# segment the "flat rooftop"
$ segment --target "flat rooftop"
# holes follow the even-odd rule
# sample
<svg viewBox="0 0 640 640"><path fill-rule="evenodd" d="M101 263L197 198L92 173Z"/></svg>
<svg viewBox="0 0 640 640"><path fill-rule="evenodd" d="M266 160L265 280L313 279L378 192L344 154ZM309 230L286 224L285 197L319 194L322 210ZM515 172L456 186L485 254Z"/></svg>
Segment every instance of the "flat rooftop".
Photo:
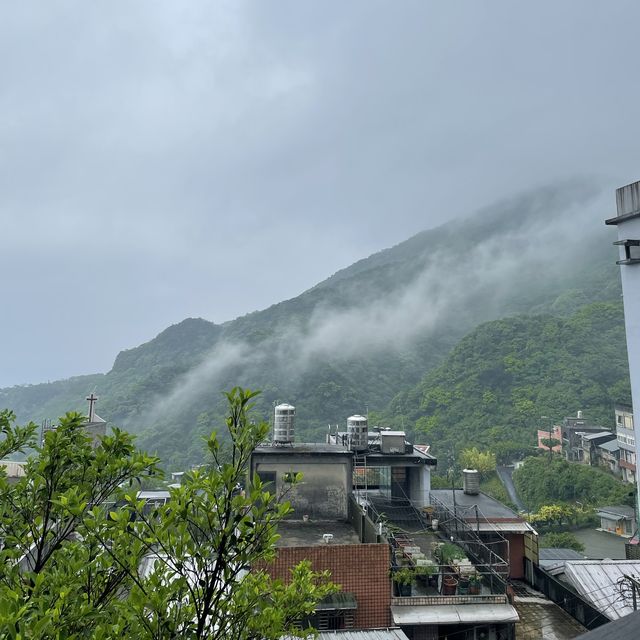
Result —
<svg viewBox="0 0 640 640"><path fill-rule="evenodd" d="M455 489L455 503L458 510L458 516L466 520L476 521L476 516L474 507L477 506L481 518L483 516L489 520L493 519L507 521L521 521L522 519L519 515L497 500L481 492L476 495L466 495L462 489ZM453 509L454 503L451 489L442 489L440 490L431 490L430 495L446 505L448 508Z"/></svg>
<svg viewBox="0 0 640 640"><path fill-rule="evenodd" d="M289 444L278 444L280 445L270 444L260 445L254 449L254 453L259 454L275 455L284 454L323 454L346 455L352 456L353 452L347 447L340 445L321 443L309 443L296 442Z"/></svg>
<svg viewBox="0 0 640 640"><path fill-rule="evenodd" d="M297 547L343 545L348 544L361 544L358 535L349 522L331 521L310 521L306 522L296 521L282 521L278 527L278 532L281 536L276 545L278 547ZM323 534L332 534L333 537L328 545L323 538Z"/></svg>

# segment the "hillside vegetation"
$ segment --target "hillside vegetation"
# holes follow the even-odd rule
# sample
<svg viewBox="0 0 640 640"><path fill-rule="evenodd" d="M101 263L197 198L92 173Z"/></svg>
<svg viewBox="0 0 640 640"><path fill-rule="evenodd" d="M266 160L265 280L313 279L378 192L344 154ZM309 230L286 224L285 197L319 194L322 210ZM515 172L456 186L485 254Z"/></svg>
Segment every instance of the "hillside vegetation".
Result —
<svg viewBox="0 0 640 640"><path fill-rule="evenodd" d="M503 462L523 455L534 447L541 416L548 416L557 421L581 408L595 424L612 425L614 402L629 402L630 394L622 308L620 303L595 303L585 306L567 318L546 315L513 317L484 324L465 337L439 367L427 374L417 386L394 399L389 415L404 413L404 422L415 425L416 439L431 443L436 453L442 456L472 445L493 450Z"/></svg>
<svg viewBox="0 0 640 640"><path fill-rule="evenodd" d="M544 505L563 503L575 506L578 501L584 506L633 505L633 486L626 485L603 470L584 465L569 462L557 456L550 460L545 456L527 458L522 466L513 473L514 483L521 499L531 511L536 511Z"/></svg>
<svg viewBox="0 0 640 640"><path fill-rule="evenodd" d="M163 331L147 344L119 353L111 371L52 383L0 389L0 407L14 408L20 420L53 418L70 409L86 410L85 395L94 390L100 397L98 412L102 417L139 435L139 446L158 453L175 469L200 460L201 437L217 424L225 406L220 390L237 385L263 390L256 408L265 417L276 400L296 404L299 439L322 439L328 424L344 423L348 415L369 410L409 429L417 420L425 438L441 451L468 427L472 444L493 442L495 438L511 440L510 429L520 432L514 442L525 444L524 428L531 415L528 399L537 407L547 406L546 415L592 407L604 418L607 400L619 379L617 366L609 367L599 342L591 361L575 348L580 367L571 363L569 351L562 372L577 374L601 378L597 391L579 390L562 402L562 389L552 379L549 401L538 399L546 382L531 371L530 381L505 395L500 388L513 376L520 377L519 362L485 365L481 361L491 357L491 344L503 336L519 349L531 321L530 353L547 351L546 332L535 329L545 324L555 350L554 332L562 331L564 317L589 303L621 299L611 231L582 211L590 196L582 185L568 185L536 191L414 237L352 265L295 298L219 325L200 319L188 319ZM544 320L519 317L467 337L451 361L458 372L452 380L442 367L435 378L423 378L439 366L462 338L481 323L520 314L552 314ZM618 364L625 345L620 333L621 313L618 306L609 310L614 327L610 349ZM498 406L505 397L517 403L521 425L511 424L511 412ZM579 244L566 246L567 225L584 231ZM477 380L463 381L467 366L477 375ZM480 415L480 421L458 421L468 415ZM468 363L457 363L462 352Z"/></svg>

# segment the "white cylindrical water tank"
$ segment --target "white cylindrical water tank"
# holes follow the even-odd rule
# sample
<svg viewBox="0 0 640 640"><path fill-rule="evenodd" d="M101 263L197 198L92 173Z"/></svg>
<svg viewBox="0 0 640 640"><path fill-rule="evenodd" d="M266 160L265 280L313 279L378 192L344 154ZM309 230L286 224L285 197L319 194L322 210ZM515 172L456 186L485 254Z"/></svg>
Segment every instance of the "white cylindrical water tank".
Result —
<svg viewBox="0 0 640 640"><path fill-rule="evenodd" d="M477 470L473 469L463 469L463 490L465 494L472 495L478 495L480 490L480 483L479 474Z"/></svg>
<svg viewBox="0 0 640 640"><path fill-rule="evenodd" d="M276 406L274 410L274 423L273 442L278 443L290 443L294 441L295 431L295 407L289 404L284 403Z"/></svg>
<svg viewBox="0 0 640 640"><path fill-rule="evenodd" d="M361 415L353 415L347 419L347 432L350 449L354 451L366 451L368 448L368 422L367 418Z"/></svg>

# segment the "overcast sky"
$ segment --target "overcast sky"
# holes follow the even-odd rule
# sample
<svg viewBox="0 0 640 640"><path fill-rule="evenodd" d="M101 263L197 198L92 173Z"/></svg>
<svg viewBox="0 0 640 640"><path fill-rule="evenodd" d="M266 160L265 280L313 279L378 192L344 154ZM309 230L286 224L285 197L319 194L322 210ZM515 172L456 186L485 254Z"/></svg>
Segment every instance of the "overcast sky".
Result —
<svg viewBox="0 0 640 640"><path fill-rule="evenodd" d="M262 2L160 1L48 2L4 2L0 8L0 386L43 381L109 369L118 351L145 342L169 325L192 315L221 322L296 295L345 266L416 233L526 189L576 176L589 176L609 190L640 178L640 132L637 34L640 6L637 2L371 2ZM601 219L613 215L614 191Z"/></svg>

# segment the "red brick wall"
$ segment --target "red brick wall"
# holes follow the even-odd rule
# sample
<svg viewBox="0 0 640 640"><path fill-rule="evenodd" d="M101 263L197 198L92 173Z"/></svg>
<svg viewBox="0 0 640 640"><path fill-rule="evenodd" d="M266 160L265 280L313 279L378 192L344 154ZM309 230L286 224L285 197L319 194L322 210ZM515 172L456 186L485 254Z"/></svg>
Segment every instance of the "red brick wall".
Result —
<svg viewBox="0 0 640 640"><path fill-rule="evenodd" d="M525 553L524 542L524 538L523 534L510 534L505 536L509 542L509 547L510 577L514 579L519 579L524 578L524 559Z"/></svg>
<svg viewBox="0 0 640 640"><path fill-rule="evenodd" d="M275 561L264 566L265 570L274 578L289 581L291 568L306 559L310 560L314 571L330 570L332 582L342 586L342 592L354 593L357 603L357 609L355 619L355 627L361 629L387 627L391 625L390 614L391 586L389 577L390 563L389 546L384 544L368 544L336 545L331 544L322 546L279 548Z"/></svg>

